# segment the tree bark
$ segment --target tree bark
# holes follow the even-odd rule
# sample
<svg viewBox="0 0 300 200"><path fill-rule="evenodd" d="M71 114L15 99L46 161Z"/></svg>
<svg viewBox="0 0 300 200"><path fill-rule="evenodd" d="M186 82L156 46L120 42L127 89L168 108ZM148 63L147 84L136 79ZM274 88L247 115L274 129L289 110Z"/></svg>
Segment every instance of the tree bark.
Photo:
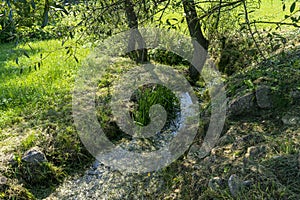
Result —
<svg viewBox="0 0 300 200"><path fill-rule="evenodd" d="M125 10L127 18L129 29L130 27L130 35L128 43L128 47L129 55L132 59L139 63L143 63L148 61L146 44L138 28L138 20L135 12L134 9L133 3L129 0L125 0ZM135 47L137 43L137 51Z"/></svg>
<svg viewBox="0 0 300 200"><path fill-rule="evenodd" d="M192 83L195 83L199 78L200 73L206 60L208 46L209 44L207 39L205 38L201 29L201 24L199 21L194 0L182 0L184 11L186 15L186 18L191 38L192 36L193 42L192 40L194 50L193 59L191 64L189 68L189 72Z"/></svg>

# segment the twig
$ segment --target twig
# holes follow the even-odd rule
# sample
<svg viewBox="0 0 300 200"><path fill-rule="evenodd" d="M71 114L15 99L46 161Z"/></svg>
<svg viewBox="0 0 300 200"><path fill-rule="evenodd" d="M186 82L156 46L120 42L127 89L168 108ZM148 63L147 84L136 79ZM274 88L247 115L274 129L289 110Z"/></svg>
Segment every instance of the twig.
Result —
<svg viewBox="0 0 300 200"><path fill-rule="evenodd" d="M284 25L293 26L297 28L300 28L300 25L299 25L296 23L280 22L276 22L266 21L254 21L249 24L258 24L260 23L269 24Z"/></svg>
<svg viewBox="0 0 300 200"><path fill-rule="evenodd" d="M251 23L250 25L249 19L247 7L246 2L245 0L242 1L243 5L245 14L246 25L247 24L249 31L254 42L257 49L263 58L265 61L266 59L266 58L260 48L254 36L254 34L251 28Z"/></svg>

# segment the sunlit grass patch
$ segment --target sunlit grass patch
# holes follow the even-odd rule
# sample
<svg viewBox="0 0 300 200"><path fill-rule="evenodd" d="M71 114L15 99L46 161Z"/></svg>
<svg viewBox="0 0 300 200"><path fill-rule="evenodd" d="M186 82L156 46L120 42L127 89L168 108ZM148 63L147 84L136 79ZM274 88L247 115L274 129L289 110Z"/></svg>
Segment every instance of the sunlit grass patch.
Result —
<svg viewBox="0 0 300 200"><path fill-rule="evenodd" d="M48 40L50 41L30 42L15 48L11 45L3 45L1 49L0 66L0 113L0 126L3 126L6 122L10 123L12 116L16 116L22 112L39 109L43 109L54 102L48 102L61 99L62 94L68 94L72 89L72 84L74 81L74 76L80 64L72 57L66 56L66 48L61 46L61 42L56 40ZM77 59L83 59L88 52L88 49L77 49Z"/></svg>
<svg viewBox="0 0 300 200"><path fill-rule="evenodd" d="M40 41L30 42L16 46L13 44L1 44L0 53L0 136L1 140L0 145L0 149L1 157L6 158L11 154L19 164L7 170L0 172L6 175L9 179L8 189L2 194L6 198L11 195L16 198L27 197L34 195L36 197L43 197L53 190L54 185L63 180L63 178L69 174L77 171L88 164L91 158L83 146L72 123L72 92L76 74L81 65L81 61L84 60L90 50L74 45L73 41L69 41L62 45L61 41L55 40L50 40L46 41ZM48 162L27 176L28 168L25 162L19 161L23 153L34 146L39 146L46 155ZM50 181L46 188L47 181L49 177L53 177L53 181ZM32 180L38 182L39 187L33 184ZM19 182L24 183L23 186L18 186ZM19 188L25 186L26 189Z"/></svg>
<svg viewBox="0 0 300 200"><path fill-rule="evenodd" d="M294 0L286 0L284 1L286 6L285 10L283 10L283 1L275 0L262 0L260 5L254 12L250 13L250 16L252 20L258 21L285 22L289 23L293 22L289 19L285 20L285 15L289 15L290 13L290 7L293 1ZM258 25L259 28L277 28L276 24L263 24L263 23ZM283 28L284 30L289 29L293 29L293 27L282 26L285 28Z"/></svg>

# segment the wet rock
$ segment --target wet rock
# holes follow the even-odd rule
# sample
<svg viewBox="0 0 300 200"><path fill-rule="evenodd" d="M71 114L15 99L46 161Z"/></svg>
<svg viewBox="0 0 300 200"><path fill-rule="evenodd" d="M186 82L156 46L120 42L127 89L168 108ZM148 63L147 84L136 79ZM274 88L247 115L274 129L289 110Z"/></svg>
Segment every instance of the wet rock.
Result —
<svg viewBox="0 0 300 200"><path fill-rule="evenodd" d="M255 105L254 101L255 97L254 93L250 92L252 93L248 93L240 97L238 97L232 100L229 104L228 109L229 115L233 116L245 114L251 112L251 111L255 106Z"/></svg>
<svg viewBox="0 0 300 200"><path fill-rule="evenodd" d="M210 179L208 183L208 187L209 187L214 190L216 190L220 188L221 188L222 184L223 184L223 180L219 177L214 177Z"/></svg>
<svg viewBox="0 0 300 200"><path fill-rule="evenodd" d="M270 87L266 86L259 86L255 93L256 97L257 105L261 108L265 109L272 108L273 104L272 102L271 91Z"/></svg>
<svg viewBox="0 0 300 200"><path fill-rule="evenodd" d="M23 159L21 160L26 162L35 164L43 162L47 162L47 160L45 154L36 147L30 149L26 152L25 153L22 158Z"/></svg>
<svg viewBox="0 0 300 200"><path fill-rule="evenodd" d="M252 146L248 148L245 157L251 159L257 158L263 156L266 152L266 146Z"/></svg>

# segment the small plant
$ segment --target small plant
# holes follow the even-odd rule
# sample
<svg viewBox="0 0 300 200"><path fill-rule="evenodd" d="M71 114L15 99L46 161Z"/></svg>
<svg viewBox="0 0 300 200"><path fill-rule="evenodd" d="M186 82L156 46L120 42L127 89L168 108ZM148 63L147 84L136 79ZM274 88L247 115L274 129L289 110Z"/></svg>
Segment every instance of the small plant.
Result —
<svg viewBox="0 0 300 200"><path fill-rule="evenodd" d="M158 104L164 107L167 113L167 122L168 122L176 117L176 113L179 111L180 107L179 102L175 95L170 90L165 87L161 85L145 85L147 86L140 87L136 92L131 98L134 103L133 110L131 114L132 117L136 123L137 124L145 126L149 124L151 120L149 116L149 111L152 105Z"/></svg>

